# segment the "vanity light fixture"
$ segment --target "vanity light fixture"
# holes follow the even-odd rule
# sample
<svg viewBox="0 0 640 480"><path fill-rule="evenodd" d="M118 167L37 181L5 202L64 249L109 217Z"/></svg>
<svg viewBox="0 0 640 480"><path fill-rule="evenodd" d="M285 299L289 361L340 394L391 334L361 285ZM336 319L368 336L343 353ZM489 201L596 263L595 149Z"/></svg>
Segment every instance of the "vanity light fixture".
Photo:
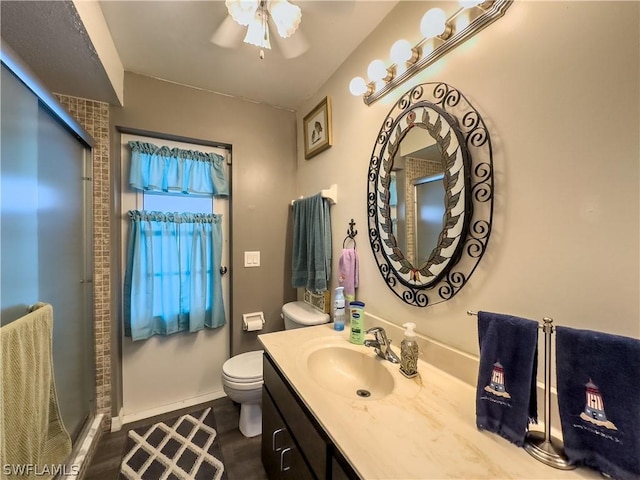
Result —
<svg viewBox="0 0 640 480"><path fill-rule="evenodd" d="M420 22L420 29L423 39L413 47L407 40L399 40L393 44L390 54L393 63L387 68L382 60L374 60L367 69L368 81L361 77L356 77L351 80L349 87L351 93L355 96L363 96L364 103L369 105L381 98L409 78L431 64L493 22L503 16L508 7L512 4L514 0L459 0L460 7L454 14L447 18L445 12L438 8L431 9L425 13Z"/></svg>
<svg viewBox="0 0 640 480"><path fill-rule="evenodd" d="M390 51L390 55L392 60L396 66L396 75L399 75L403 73L407 70L407 66L413 64L418 60L420 53L418 49L413 48L408 40L404 39L400 39L393 44Z"/></svg>

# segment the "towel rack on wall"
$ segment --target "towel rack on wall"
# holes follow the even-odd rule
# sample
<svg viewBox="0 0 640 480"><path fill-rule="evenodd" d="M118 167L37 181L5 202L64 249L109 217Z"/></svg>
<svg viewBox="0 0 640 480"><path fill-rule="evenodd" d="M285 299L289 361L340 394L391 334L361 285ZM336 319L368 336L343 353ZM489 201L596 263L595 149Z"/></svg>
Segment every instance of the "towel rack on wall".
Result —
<svg viewBox="0 0 640 480"><path fill-rule="evenodd" d="M346 244L349 239L353 242L353 246L354 250L356 248L356 244L355 237L357 235L358 231L353 229L356 224L353 218L352 218L349 223L349 227L347 230L347 235L343 241L343 248L345 248Z"/></svg>
<svg viewBox="0 0 640 480"><path fill-rule="evenodd" d="M329 201L331 205L337 204L337 188L338 188L337 184L333 184L327 189L322 189L320 192L321 196ZM301 196L297 199L290 201L292 206L296 201L305 198Z"/></svg>
<svg viewBox="0 0 640 480"><path fill-rule="evenodd" d="M539 461L552 467L563 470L571 470L577 468L569 463L560 440L551 436L551 335L555 329L552 318L544 317L543 324L538 327L544 332L545 338L544 357L545 361L544 366L544 431L529 431L526 436L524 447L527 452ZM477 312L468 310L466 315L477 316Z"/></svg>
<svg viewBox="0 0 640 480"><path fill-rule="evenodd" d="M27 309L27 313L31 313L40 308L46 305L46 303L42 302L38 302L36 303L28 306Z"/></svg>

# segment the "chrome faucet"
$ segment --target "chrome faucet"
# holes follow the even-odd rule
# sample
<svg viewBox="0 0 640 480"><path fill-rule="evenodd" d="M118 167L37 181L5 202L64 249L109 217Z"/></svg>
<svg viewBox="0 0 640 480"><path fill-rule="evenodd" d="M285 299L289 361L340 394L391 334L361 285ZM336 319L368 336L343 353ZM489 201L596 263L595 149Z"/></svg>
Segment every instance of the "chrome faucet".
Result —
<svg viewBox="0 0 640 480"><path fill-rule="evenodd" d="M363 346L375 348L376 354L382 358L391 362L392 363L400 363L398 356L390 349L391 340L387 339L386 333L384 329L380 327L374 327L367 330L366 333L374 335L374 339L365 339Z"/></svg>

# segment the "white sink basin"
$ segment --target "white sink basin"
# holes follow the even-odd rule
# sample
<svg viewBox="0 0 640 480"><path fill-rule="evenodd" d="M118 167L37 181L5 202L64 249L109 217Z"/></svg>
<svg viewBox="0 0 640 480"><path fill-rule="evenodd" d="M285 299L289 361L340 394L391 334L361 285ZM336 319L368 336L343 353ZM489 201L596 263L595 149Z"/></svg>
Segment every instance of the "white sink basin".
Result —
<svg viewBox="0 0 640 480"><path fill-rule="evenodd" d="M307 357L306 366L311 377L322 387L334 393L348 398L359 399L380 399L391 393L394 387L394 380L392 375L382 364L385 360L370 353L343 346L331 345L313 350Z"/></svg>

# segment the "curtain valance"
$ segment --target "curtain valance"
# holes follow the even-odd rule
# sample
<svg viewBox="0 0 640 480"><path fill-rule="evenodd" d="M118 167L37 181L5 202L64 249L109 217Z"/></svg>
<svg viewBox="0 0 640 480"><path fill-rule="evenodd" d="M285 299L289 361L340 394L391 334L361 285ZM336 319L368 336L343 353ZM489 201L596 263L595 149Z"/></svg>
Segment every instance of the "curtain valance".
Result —
<svg viewBox="0 0 640 480"><path fill-rule="evenodd" d="M228 183L224 169L224 156L211 152L205 152L160 146L145 142L130 141L129 145L131 149L131 166L129 182L132 187L140 190L202 195L209 195L225 197L229 195Z"/></svg>
<svg viewBox="0 0 640 480"><path fill-rule="evenodd" d="M129 220L144 221L169 222L176 223L209 223L220 224L222 220L222 216L218 214L183 213L173 212L147 211L132 210L128 212Z"/></svg>

